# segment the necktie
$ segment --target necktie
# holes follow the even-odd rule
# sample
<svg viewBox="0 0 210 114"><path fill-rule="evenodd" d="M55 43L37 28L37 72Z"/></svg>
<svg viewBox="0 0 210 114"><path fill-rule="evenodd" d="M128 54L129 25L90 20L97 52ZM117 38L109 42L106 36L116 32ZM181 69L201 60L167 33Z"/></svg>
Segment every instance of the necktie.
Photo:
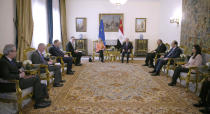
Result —
<svg viewBox="0 0 210 114"><path fill-rule="evenodd" d="M174 47L170 53L169 53L167 57L168 57L173 53L174 49Z"/></svg>
<svg viewBox="0 0 210 114"><path fill-rule="evenodd" d="M41 56L42 61L44 62L45 60L43 54L40 54Z"/></svg>
<svg viewBox="0 0 210 114"><path fill-rule="evenodd" d="M16 66L16 64L13 60L11 61L9 62L14 66Z"/></svg>

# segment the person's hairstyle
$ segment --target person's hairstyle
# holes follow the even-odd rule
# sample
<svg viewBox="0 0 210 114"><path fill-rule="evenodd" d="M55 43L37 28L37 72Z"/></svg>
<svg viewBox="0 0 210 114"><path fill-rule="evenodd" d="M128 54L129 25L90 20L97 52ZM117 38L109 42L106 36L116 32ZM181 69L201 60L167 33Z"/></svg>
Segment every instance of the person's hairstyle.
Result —
<svg viewBox="0 0 210 114"><path fill-rule="evenodd" d="M16 46L13 44L8 44L4 47L3 52L3 53L5 56L10 55L8 54L14 50L12 49Z"/></svg>
<svg viewBox="0 0 210 114"><path fill-rule="evenodd" d="M40 43L38 46L38 48L42 46L46 46L45 45L44 43Z"/></svg>
<svg viewBox="0 0 210 114"><path fill-rule="evenodd" d="M73 36L71 36L71 39L75 39L75 37Z"/></svg>
<svg viewBox="0 0 210 114"><path fill-rule="evenodd" d="M55 44L59 42L59 40L54 40L54 44Z"/></svg>
<svg viewBox="0 0 210 114"><path fill-rule="evenodd" d="M200 46L195 44L195 45L192 46L195 48L196 52L193 57L194 60L195 58L199 53L201 56L201 47ZM192 52L192 54L193 54L193 53Z"/></svg>
<svg viewBox="0 0 210 114"><path fill-rule="evenodd" d="M163 43L162 39L158 39L158 42L159 40L162 44Z"/></svg>
<svg viewBox="0 0 210 114"><path fill-rule="evenodd" d="M178 45L178 43L175 39L174 43L177 47Z"/></svg>

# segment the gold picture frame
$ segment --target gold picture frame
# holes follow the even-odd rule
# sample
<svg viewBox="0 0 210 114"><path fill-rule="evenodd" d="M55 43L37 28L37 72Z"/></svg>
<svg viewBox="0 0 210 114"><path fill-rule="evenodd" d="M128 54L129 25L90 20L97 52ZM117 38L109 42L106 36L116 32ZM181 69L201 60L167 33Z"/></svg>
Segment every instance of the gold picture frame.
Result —
<svg viewBox="0 0 210 114"><path fill-rule="evenodd" d="M120 23L120 19L122 19L122 24L124 21L124 14L122 13L103 13L99 14L99 26L100 24L100 20L103 19L104 27L104 31L107 32L118 32L119 30Z"/></svg>
<svg viewBox="0 0 210 114"><path fill-rule="evenodd" d="M79 17L77 17L76 20L76 32L87 32L87 18Z"/></svg>
<svg viewBox="0 0 210 114"><path fill-rule="evenodd" d="M135 27L135 31L138 32L146 32L146 18L136 18Z"/></svg>

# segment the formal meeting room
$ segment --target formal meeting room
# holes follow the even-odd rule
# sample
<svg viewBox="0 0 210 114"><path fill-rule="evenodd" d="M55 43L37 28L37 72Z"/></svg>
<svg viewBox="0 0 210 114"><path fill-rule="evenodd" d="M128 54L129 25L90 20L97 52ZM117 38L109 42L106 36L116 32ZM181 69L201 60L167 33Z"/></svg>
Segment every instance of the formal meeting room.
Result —
<svg viewBox="0 0 210 114"><path fill-rule="evenodd" d="M0 114L210 114L210 0L0 0Z"/></svg>

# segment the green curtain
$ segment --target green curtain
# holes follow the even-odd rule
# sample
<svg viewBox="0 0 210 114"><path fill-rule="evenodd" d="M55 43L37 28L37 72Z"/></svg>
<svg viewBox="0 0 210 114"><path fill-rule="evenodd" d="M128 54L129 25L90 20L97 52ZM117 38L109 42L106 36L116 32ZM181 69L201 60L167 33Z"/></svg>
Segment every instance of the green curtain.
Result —
<svg viewBox="0 0 210 114"><path fill-rule="evenodd" d="M61 22L61 32L62 44L63 50L67 50L64 48L66 48L67 38L67 28L66 24L67 26L66 19L66 0L60 0L60 8Z"/></svg>
<svg viewBox="0 0 210 114"><path fill-rule="evenodd" d="M33 26L32 9L31 0L16 0L17 12L17 31L18 45L17 52L18 50L17 56L17 60L18 60L22 61L23 59L23 54L24 50L31 47L32 38L33 32Z"/></svg>

